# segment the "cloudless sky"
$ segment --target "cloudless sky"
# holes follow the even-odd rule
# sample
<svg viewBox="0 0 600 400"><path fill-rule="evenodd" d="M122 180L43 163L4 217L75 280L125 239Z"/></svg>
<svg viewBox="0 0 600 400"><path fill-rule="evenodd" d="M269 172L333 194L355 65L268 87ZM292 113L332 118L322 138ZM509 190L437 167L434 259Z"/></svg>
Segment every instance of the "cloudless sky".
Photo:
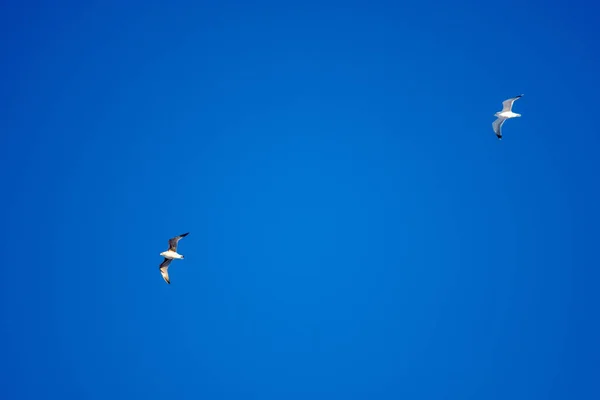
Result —
<svg viewBox="0 0 600 400"><path fill-rule="evenodd" d="M388 1L39 1L3 0L0 6L0 104L3 280L0 284L1 315L0 398L12 399L382 399L600 399L598 213L600 163L598 117L600 6L594 1ZM178 246L185 259L170 264L171 286L162 281L158 268L170 237L190 231ZM496 139L491 124L504 99L522 93L513 110L524 116L504 123L504 140Z"/></svg>

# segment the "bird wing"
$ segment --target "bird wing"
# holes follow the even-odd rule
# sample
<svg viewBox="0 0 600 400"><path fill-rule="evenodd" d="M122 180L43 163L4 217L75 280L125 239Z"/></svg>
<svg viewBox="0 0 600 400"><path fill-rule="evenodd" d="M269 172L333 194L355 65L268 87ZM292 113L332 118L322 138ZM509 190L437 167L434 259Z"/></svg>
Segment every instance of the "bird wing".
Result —
<svg viewBox="0 0 600 400"><path fill-rule="evenodd" d="M180 235L173 238L169 239L169 250L176 252L177 250L178 241L189 234L189 232Z"/></svg>
<svg viewBox="0 0 600 400"><path fill-rule="evenodd" d="M168 259L166 257L162 263L161 263L159 267L161 274L163 278L167 284L170 284L170 281L168 273L168 268L170 264L172 261L172 259Z"/></svg>
<svg viewBox="0 0 600 400"><path fill-rule="evenodd" d="M518 99L523 96L522 94L517 96L506 100L502 102L503 108L501 112L511 111L512 109L513 103Z"/></svg>
<svg viewBox="0 0 600 400"><path fill-rule="evenodd" d="M506 120L506 118L503 118L499 117L492 124L494 132L495 132L497 137L500 139L502 138L502 134L501 129L503 124Z"/></svg>

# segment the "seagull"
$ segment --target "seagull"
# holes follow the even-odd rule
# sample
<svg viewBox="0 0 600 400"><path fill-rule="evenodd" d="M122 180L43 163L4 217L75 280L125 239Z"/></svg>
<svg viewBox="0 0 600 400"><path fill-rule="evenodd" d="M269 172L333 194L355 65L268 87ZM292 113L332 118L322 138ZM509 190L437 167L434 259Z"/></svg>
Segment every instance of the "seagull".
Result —
<svg viewBox="0 0 600 400"><path fill-rule="evenodd" d="M523 96L523 93L517 96L503 101L503 109L493 115L497 117L497 118L492 125L495 133L499 140L502 140L502 135L501 128L504 122L508 119L516 117L521 117L521 114L516 113L512 112L512 106L515 101Z"/></svg>
<svg viewBox="0 0 600 400"><path fill-rule="evenodd" d="M162 276L166 283L170 285L170 280L168 274L168 268L173 259L184 259L183 255L177 253L177 248L179 240L188 235L188 232L169 239L169 249L159 254L164 257L164 261L160 264L159 268Z"/></svg>

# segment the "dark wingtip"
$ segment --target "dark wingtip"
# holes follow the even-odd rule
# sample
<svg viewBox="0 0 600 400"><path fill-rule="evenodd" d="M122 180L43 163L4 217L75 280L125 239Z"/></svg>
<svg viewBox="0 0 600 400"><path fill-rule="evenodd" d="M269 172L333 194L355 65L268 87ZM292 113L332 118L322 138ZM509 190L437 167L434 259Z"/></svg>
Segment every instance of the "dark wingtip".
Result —
<svg viewBox="0 0 600 400"><path fill-rule="evenodd" d="M189 233L188 231L187 233L181 234L180 237L184 237L188 235Z"/></svg>

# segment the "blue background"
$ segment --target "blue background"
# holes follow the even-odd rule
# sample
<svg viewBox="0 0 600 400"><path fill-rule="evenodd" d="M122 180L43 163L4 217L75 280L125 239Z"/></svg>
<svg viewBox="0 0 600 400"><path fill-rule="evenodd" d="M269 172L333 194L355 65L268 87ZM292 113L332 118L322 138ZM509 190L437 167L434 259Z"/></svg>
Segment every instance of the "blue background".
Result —
<svg viewBox="0 0 600 400"><path fill-rule="evenodd" d="M2 135L2 248L0 393L3 399L542 399L600 399L598 231L598 171L599 6L594 2L506 1L302 2L4 1L0 10L0 131ZM168 238L189 231L178 250L187 258L170 265L171 285L164 284L158 269ZM504 139L498 142L491 125L503 99L522 93L513 110L524 116L504 124Z"/></svg>

